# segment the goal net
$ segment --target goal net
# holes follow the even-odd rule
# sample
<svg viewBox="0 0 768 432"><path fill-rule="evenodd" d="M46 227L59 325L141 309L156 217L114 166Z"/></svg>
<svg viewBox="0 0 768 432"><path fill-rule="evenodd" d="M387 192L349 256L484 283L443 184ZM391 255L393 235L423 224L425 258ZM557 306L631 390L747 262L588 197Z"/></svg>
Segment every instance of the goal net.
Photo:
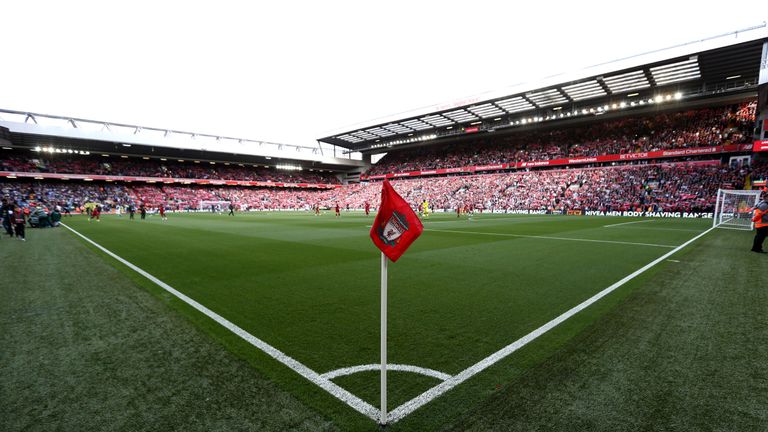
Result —
<svg viewBox="0 0 768 432"><path fill-rule="evenodd" d="M199 202L198 210L204 211L215 212L221 212L229 210L230 201L209 201L203 200Z"/></svg>
<svg viewBox="0 0 768 432"><path fill-rule="evenodd" d="M718 192L713 223L713 227L747 230L752 230L754 223L751 221L754 207L759 203L760 191L750 190L726 190L720 189Z"/></svg>

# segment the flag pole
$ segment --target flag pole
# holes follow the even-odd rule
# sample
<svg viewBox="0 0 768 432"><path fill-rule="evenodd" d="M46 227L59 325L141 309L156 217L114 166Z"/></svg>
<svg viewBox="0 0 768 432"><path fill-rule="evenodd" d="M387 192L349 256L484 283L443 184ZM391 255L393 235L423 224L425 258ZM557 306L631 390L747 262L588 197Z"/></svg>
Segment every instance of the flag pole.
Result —
<svg viewBox="0 0 768 432"><path fill-rule="evenodd" d="M381 256L381 320L380 333L381 337L380 342L381 362L380 391L381 403L380 420L380 424L386 425L387 421L387 381L386 376L387 354L387 268L388 264L386 255L382 251Z"/></svg>

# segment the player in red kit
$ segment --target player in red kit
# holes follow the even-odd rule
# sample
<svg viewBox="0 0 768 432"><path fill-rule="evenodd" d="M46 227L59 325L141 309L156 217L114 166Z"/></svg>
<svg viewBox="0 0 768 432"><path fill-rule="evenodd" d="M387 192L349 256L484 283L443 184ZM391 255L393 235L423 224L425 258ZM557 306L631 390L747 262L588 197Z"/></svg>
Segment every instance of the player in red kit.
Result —
<svg viewBox="0 0 768 432"><path fill-rule="evenodd" d="M14 227L16 238L22 241L26 241L25 238L25 225L26 221L24 209L19 206L17 202L14 201L10 208L10 213L5 216L10 218L10 222Z"/></svg>
<svg viewBox="0 0 768 432"><path fill-rule="evenodd" d="M167 221L167 219L164 205L161 204L159 207L159 213L163 221Z"/></svg>
<svg viewBox="0 0 768 432"><path fill-rule="evenodd" d="M370 206L369 202L366 201L365 204L365 212L366 216L368 216L370 211Z"/></svg>
<svg viewBox="0 0 768 432"><path fill-rule="evenodd" d="M91 220L96 219L98 223L99 221L100 223L100 216L101 210L99 205L97 205L92 209L90 219L89 217L89 222L91 222Z"/></svg>
<svg viewBox="0 0 768 432"><path fill-rule="evenodd" d="M315 207L315 216L319 216L320 214L320 205L318 202Z"/></svg>
<svg viewBox="0 0 768 432"><path fill-rule="evenodd" d="M336 203L335 209L336 217L340 217L340 207L338 203Z"/></svg>

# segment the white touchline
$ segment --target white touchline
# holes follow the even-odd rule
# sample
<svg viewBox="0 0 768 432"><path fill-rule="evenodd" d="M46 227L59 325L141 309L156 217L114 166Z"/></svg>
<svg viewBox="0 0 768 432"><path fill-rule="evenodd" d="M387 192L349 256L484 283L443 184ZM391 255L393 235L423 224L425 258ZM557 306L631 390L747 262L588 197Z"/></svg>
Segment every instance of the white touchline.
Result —
<svg viewBox="0 0 768 432"><path fill-rule="evenodd" d="M451 378L451 375L431 369L411 365L393 364L387 362L387 371L398 371L409 372L432 377L444 381ZM320 376L329 379L333 379L339 377L367 371L379 371L381 368L380 364L368 364L338 369L324 373Z"/></svg>
<svg viewBox="0 0 768 432"><path fill-rule="evenodd" d="M422 406L450 390L454 387L506 357L540 336L617 289L644 272L658 264L714 229L714 227L708 229L627 276L596 294L588 299L521 338L441 383L391 411L388 416L388 423L393 423L403 418Z"/></svg>
<svg viewBox="0 0 768 432"><path fill-rule="evenodd" d="M105 253L138 273L223 326L254 346L328 392L354 409L375 421L379 420L379 410L311 369L272 346L250 334L236 325L143 270L115 254L63 223L64 227Z"/></svg>
<svg viewBox="0 0 768 432"><path fill-rule="evenodd" d="M618 226L631 224L642 223L653 222L654 220L652 219L648 219L650 220L645 220L628 222L615 224L607 225L602 226L604 227L613 227Z"/></svg>
<svg viewBox="0 0 768 432"><path fill-rule="evenodd" d="M665 248L674 248L678 246L668 245L618 241L574 238L547 236L526 235L505 233L483 232L460 230L449 230L424 228L424 231L445 232L453 233L470 234L513 237L558 240L570 241L591 242L597 243L618 244L640 246L658 247Z"/></svg>

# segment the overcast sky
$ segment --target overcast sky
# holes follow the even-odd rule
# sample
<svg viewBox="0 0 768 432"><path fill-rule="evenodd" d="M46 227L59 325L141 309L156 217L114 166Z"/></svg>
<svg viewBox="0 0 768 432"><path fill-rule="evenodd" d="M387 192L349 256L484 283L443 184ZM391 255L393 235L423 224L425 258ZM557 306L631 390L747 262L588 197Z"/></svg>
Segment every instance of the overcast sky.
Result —
<svg viewBox="0 0 768 432"><path fill-rule="evenodd" d="M330 131L338 132L342 127L427 106L435 105L648 51L761 24L768 16L764 1L741 0L733 3L721 1L455 1L451 0L323 1L130 1L101 1L4 1L0 29L0 108L194 131L295 144L311 144Z"/></svg>

